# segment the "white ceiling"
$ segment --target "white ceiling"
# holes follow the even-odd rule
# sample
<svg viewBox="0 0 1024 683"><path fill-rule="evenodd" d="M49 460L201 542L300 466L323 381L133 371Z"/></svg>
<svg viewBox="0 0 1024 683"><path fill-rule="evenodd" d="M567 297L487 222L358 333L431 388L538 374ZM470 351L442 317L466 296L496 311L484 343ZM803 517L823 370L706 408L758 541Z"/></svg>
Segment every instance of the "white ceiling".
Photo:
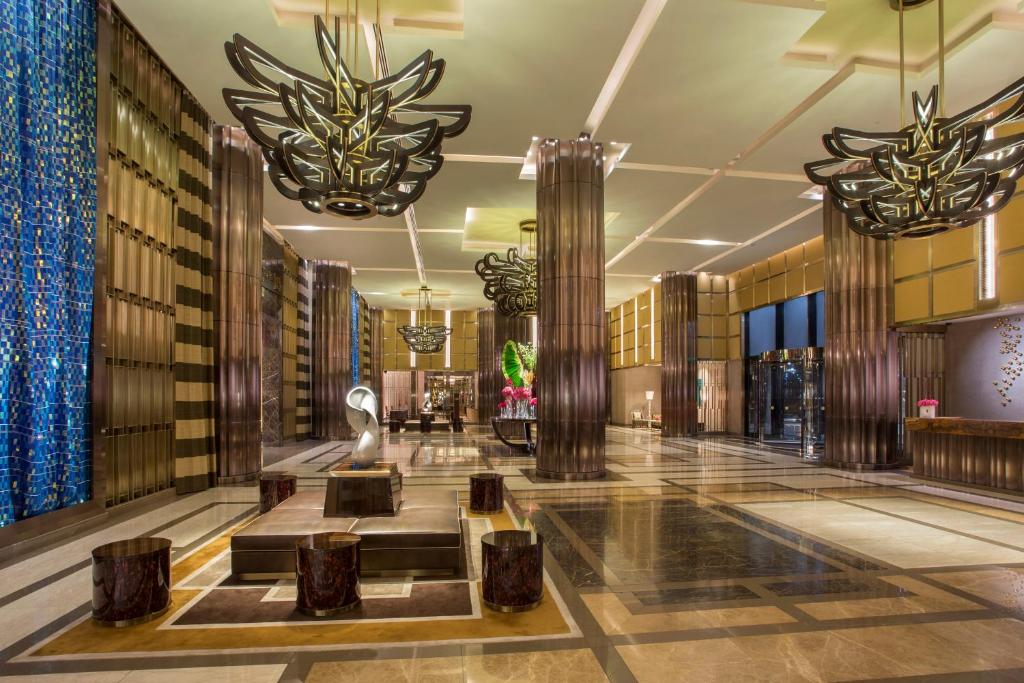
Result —
<svg viewBox="0 0 1024 683"><path fill-rule="evenodd" d="M802 175L802 163L824 156L819 136L835 125L889 130L898 124L897 17L885 0L466 0L382 0L385 18L390 1L409 16L461 11L462 31L383 30L392 72L427 48L447 61L446 74L430 102L473 104L473 119L466 133L445 143L446 164L414 208L427 284L446 293L434 305L461 309L486 305L473 265L480 254L461 251L467 207L507 209L534 205L534 182L518 178L532 136L573 137L588 127L598 140L630 143L628 154L606 182L606 211L619 214L606 227L607 303L612 306L648 287L652 276L665 270L703 269L726 274L821 233L820 203L799 197L811 185ZM311 29L294 13L309 4L293 0L119 0L119 6L219 123L233 123L219 90L241 85L224 58L223 43L238 31L289 64L315 72L320 68ZM415 306L415 298L401 295L420 286L405 218L348 221L312 214L265 184L265 217L306 257L348 260L356 270L355 285L373 305ZM1022 76L1024 61L1022 0L946 0L948 110L955 111L977 102ZM907 86L928 89L936 80L936 4L906 13L910 77ZM692 244L684 240L719 240L725 245ZM274 3L292 13L279 22ZM375 9L373 0L364 0L362 12Z"/></svg>

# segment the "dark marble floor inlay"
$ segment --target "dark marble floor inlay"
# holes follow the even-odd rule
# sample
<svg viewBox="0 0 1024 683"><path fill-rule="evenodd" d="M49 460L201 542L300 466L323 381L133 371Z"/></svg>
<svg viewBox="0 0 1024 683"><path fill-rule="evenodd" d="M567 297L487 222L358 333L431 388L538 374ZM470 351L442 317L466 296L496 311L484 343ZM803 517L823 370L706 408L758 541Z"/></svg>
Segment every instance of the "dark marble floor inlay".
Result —
<svg viewBox="0 0 1024 683"><path fill-rule="evenodd" d="M557 515L585 545L586 554L596 557L622 584L641 584L835 572L836 568L824 561L788 547L765 536L721 517L687 500L673 499L639 500L546 504L544 509ZM593 576L583 573L577 586L593 585ZM576 558L571 558L568 574L576 580ZM563 559L556 550L551 550L561 564Z"/></svg>
<svg viewBox="0 0 1024 683"><path fill-rule="evenodd" d="M873 580L861 580L842 578L822 578L817 579L781 582L765 584L765 588L777 595L785 597L793 597L840 594L858 594L858 597L912 597L914 593L901 587L883 581Z"/></svg>

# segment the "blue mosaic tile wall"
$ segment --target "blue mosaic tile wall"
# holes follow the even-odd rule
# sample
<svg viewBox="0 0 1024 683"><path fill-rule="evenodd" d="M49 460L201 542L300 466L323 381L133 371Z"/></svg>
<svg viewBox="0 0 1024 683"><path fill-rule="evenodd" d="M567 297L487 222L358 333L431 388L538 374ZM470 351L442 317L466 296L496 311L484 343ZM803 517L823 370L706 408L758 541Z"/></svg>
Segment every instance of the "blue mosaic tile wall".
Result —
<svg viewBox="0 0 1024 683"><path fill-rule="evenodd" d="M0 0L0 85L3 101L0 110L0 526L89 500L91 483L88 372L92 313L96 191L96 156L95 3L78 0Z"/></svg>
<svg viewBox="0 0 1024 683"><path fill-rule="evenodd" d="M350 345L352 376L352 387L360 385L361 329L359 322L360 296L356 290L352 287L351 292L351 297L350 314L351 318L350 335Z"/></svg>

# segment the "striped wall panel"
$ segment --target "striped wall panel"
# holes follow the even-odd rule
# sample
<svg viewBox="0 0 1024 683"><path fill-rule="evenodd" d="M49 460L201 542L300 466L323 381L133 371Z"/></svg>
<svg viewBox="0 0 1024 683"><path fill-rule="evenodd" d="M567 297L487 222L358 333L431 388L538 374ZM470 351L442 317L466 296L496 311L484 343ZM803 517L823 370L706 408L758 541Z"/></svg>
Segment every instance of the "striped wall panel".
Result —
<svg viewBox="0 0 1024 683"><path fill-rule="evenodd" d="M296 251L286 242L283 246L283 278L281 294L281 316L282 326L281 349L282 362L281 373L281 413L282 435L284 441L294 440L297 435L297 355L298 303L297 296L299 288L298 269L300 260Z"/></svg>
<svg viewBox="0 0 1024 683"><path fill-rule="evenodd" d="M305 259L297 258L296 265L296 360L295 366L296 416L295 436L298 441L311 437L311 392L310 321L310 284L308 263Z"/></svg>
<svg viewBox="0 0 1024 683"><path fill-rule="evenodd" d="M176 259L175 277L176 313L174 356L175 392L175 458L176 488L180 494L209 488L215 472L214 371L213 259L211 188L211 119L188 92L182 92L179 143L178 203L175 233Z"/></svg>

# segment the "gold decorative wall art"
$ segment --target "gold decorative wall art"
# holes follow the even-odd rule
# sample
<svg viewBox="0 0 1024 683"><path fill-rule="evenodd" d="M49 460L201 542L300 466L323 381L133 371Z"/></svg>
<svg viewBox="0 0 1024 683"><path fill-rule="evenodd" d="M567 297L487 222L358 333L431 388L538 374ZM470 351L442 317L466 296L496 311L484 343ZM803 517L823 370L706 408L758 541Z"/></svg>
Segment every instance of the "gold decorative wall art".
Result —
<svg viewBox="0 0 1024 683"><path fill-rule="evenodd" d="M1002 379L992 381L996 391L999 394L1003 408L1013 402L1010 393L1016 381L1024 372L1024 353L1021 349L1021 344L1024 339L1021 326L1022 318L1018 317L999 317L993 327L998 331L1000 338L1000 354L1007 359L1001 367L1003 374Z"/></svg>

